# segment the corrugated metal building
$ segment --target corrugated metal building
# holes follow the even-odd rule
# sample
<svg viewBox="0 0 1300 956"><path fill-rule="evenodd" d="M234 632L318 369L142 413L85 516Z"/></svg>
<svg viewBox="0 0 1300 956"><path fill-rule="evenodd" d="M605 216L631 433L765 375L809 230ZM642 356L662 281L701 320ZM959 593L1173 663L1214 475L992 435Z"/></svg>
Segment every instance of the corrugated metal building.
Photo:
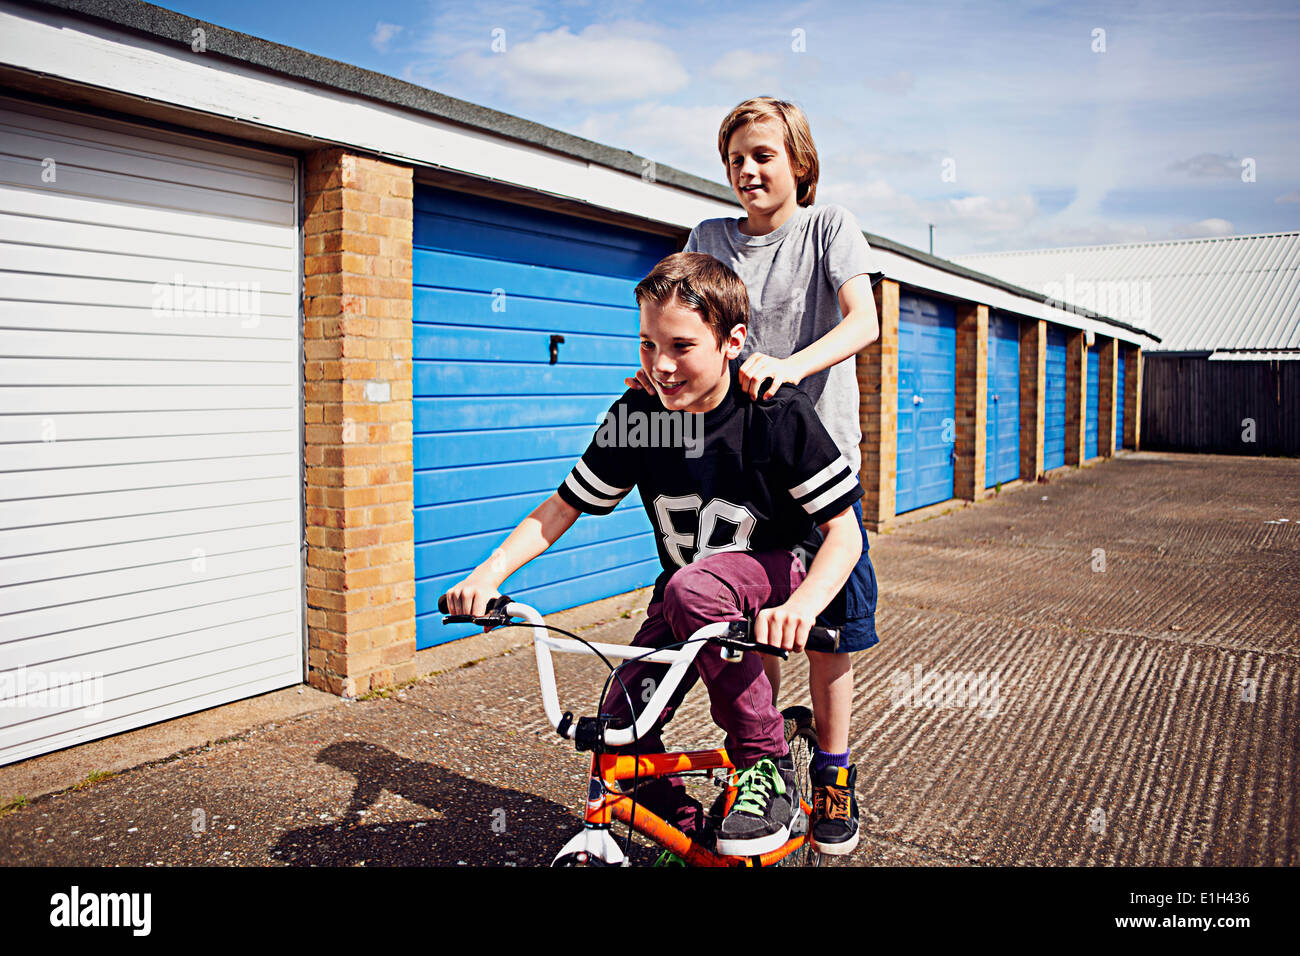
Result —
<svg viewBox="0 0 1300 956"><path fill-rule="evenodd" d="M416 650L449 638L433 605L439 592L485 557L503 533L555 488L636 363L635 283L699 221L740 210L727 186L410 84L136 2L0 2L0 384L6 403L0 413L0 764L303 681L349 697L416 676ZM1137 443L1136 400L1142 350L1157 341L1139 325L1083 310L868 233L877 257L881 339L858 356L866 524L879 530L903 511L965 499ZM633 494L613 516L581 519L557 547L506 584L546 613L650 583L654 575L652 532Z"/></svg>
<svg viewBox="0 0 1300 956"><path fill-rule="evenodd" d="M1059 301L1138 323L1161 337L1159 348L1148 351L1143 387L1143 434L1146 447L1251 454L1300 454L1300 232L958 256L956 261L1046 294Z"/></svg>

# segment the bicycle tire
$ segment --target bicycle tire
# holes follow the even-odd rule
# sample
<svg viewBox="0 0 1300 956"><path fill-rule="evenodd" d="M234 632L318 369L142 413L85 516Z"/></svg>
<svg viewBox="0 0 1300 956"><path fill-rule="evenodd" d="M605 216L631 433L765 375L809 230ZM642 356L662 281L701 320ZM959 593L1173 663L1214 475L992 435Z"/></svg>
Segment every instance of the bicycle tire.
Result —
<svg viewBox="0 0 1300 956"><path fill-rule="evenodd" d="M818 739L812 720L812 713L807 707L793 706L782 711L785 737L795 769L796 778L802 801L812 804L812 783L811 762L818 748ZM807 817L805 824L808 829L808 836L803 846L780 860L774 865L781 866L821 866L823 861L821 855L811 848L811 819Z"/></svg>
<svg viewBox="0 0 1300 956"><path fill-rule="evenodd" d="M551 868L584 867L606 867L611 865L599 857L583 852L566 853L552 862Z"/></svg>

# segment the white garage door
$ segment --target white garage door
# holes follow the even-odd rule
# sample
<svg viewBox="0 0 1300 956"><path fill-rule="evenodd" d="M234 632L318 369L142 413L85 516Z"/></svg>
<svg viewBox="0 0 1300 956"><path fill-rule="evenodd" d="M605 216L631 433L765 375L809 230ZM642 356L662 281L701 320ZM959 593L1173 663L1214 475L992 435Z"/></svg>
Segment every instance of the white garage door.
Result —
<svg viewBox="0 0 1300 956"><path fill-rule="evenodd" d="M304 672L301 563L300 302L296 160L289 156L0 98L0 765L303 681Z"/></svg>

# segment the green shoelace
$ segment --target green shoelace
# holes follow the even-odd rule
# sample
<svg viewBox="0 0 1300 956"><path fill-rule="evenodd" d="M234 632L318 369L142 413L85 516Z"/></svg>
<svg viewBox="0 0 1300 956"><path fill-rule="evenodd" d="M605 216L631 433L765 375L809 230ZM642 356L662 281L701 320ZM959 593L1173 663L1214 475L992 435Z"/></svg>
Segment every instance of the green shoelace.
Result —
<svg viewBox="0 0 1300 956"><path fill-rule="evenodd" d="M777 795L785 795L786 787L772 759L764 758L750 768L732 773L731 782L739 791L733 810L752 813L761 816L769 794L774 783Z"/></svg>

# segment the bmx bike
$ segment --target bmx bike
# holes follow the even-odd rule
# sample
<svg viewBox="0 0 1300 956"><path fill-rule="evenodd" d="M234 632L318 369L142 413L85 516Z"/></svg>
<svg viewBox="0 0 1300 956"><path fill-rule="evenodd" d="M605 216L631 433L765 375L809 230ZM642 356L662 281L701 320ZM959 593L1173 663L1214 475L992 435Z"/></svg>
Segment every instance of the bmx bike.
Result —
<svg viewBox="0 0 1300 956"><path fill-rule="evenodd" d="M739 661L745 652L763 653L787 659L787 651L749 639L750 621L720 622L703 626L687 640L656 649L621 644L593 643L546 623L537 610L503 595L490 601L485 616L448 615L445 595L437 602L445 624L469 622L485 627L520 626L531 627L544 710L551 726L564 738L574 741L577 751L591 753L583 829L558 851L551 866L628 866L632 831L691 866L821 866L822 857L811 844L810 824L811 764L818 742L810 709L800 706L783 709L784 733L795 767L800 800L784 843L766 852L745 856L718 853L712 835L738 795L733 780L734 764L723 749L641 754L613 753L610 749L632 747L650 732L705 644L720 646L724 660ZM668 669L631 727L610 728L608 715L575 716L560 710L551 653L595 654L611 669L601 704L622 666L634 660L668 665ZM640 784L668 776L709 776L721 790L704 827L688 834L636 802L635 792ZM806 648L834 653L840 637L835 629L812 627ZM630 828L626 845L621 847L610 829L615 818Z"/></svg>

